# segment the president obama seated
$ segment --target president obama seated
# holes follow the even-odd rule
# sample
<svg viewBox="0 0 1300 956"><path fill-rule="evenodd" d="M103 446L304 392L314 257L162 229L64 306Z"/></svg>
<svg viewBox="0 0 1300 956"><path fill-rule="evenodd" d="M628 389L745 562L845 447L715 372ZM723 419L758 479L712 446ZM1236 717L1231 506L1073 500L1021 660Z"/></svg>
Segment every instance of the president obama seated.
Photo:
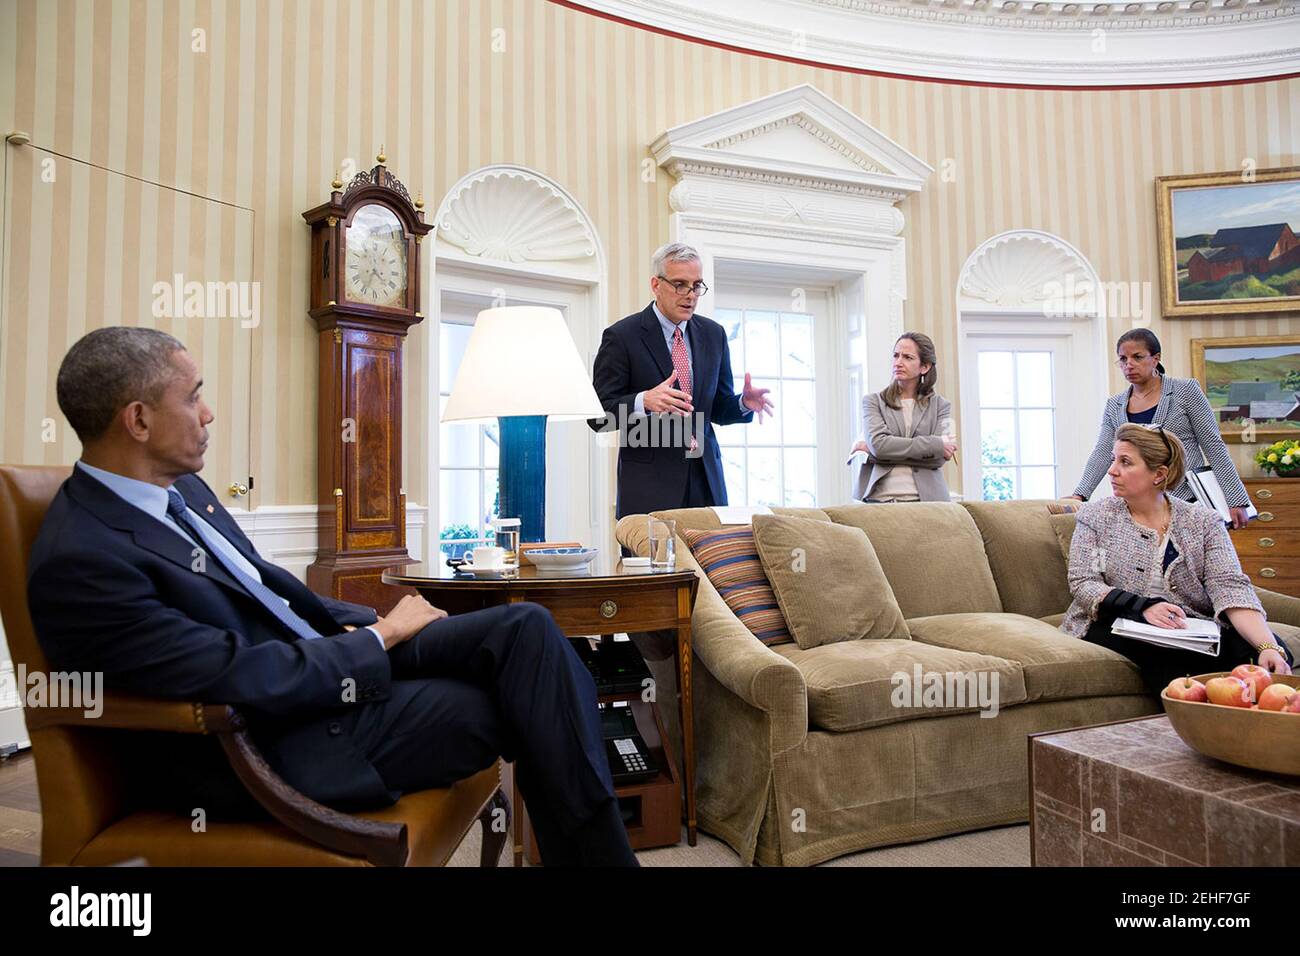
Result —
<svg viewBox="0 0 1300 956"><path fill-rule="evenodd" d="M57 374L57 402L83 444L83 454L47 514L33 550L29 570L29 599L36 632L54 670L101 671L107 688L149 696L230 704L243 711L268 761L291 785L317 801L346 811L389 805L407 791L445 786L487 767L500 755L514 761L544 862L550 865L635 865L616 803L603 746L593 681L547 611L532 603L449 616L417 596L407 596L384 618L367 608L314 594L290 574L263 559L197 473L201 470L213 416L201 395L200 371L181 343L165 333L141 328L108 328L91 332L71 347ZM188 748L173 769L199 799L218 791L194 740L173 738L168 746Z"/></svg>

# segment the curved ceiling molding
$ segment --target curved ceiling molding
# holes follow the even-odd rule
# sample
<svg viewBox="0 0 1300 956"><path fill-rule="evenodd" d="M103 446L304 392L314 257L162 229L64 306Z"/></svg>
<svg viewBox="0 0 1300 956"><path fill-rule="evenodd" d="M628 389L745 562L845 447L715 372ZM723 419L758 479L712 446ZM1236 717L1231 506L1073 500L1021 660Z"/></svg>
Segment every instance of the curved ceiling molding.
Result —
<svg viewBox="0 0 1300 956"><path fill-rule="evenodd" d="M592 228L584 213L563 190L541 176L520 167L490 165L463 178L445 197L435 220L438 240L454 245L468 256L514 263L583 260L595 261L598 245Z"/></svg>
<svg viewBox="0 0 1300 956"><path fill-rule="evenodd" d="M1036 230L1016 230L997 235L982 243L968 259L959 277L958 288L962 297L1004 308L1036 307L1050 302L1053 313L1075 314L1090 311L1095 294L1092 268L1077 250L1055 236Z"/></svg>
<svg viewBox="0 0 1300 956"><path fill-rule="evenodd" d="M1200 84L1300 74L1300 0L1134 0L1130 2L1084 2L1080 0L658 0L565 0L568 4L689 39L823 65L884 74L1012 86L1109 87Z"/></svg>

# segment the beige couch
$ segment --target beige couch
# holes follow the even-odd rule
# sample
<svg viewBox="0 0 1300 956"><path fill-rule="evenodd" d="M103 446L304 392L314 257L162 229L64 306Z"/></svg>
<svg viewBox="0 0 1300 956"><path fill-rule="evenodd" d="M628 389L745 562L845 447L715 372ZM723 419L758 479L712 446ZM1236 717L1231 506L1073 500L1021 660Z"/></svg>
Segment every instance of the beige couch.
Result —
<svg viewBox="0 0 1300 956"><path fill-rule="evenodd" d="M1067 636L1056 629L1070 601L1064 561L1043 501L851 505L825 509L773 509L780 513L861 527L874 548L910 630L911 640L857 640L802 649L795 644L765 647L737 620L679 539L678 562L702 577L693 617L695 726L699 827L729 843L746 863L804 866L873 846L907 842L1027 820L1027 734L1157 713L1160 703L1145 692L1135 667L1118 654ZM988 719L969 706L963 710L893 706L894 673L911 671L917 662L926 672L998 673L998 714ZM1300 654L1300 599L1260 591L1274 630ZM661 687L676 683L656 635L633 635L647 654ZM647 554L645 515L620 519L617 540L639 554ZM711 508L657 512L680 528L720 528ZM671 737L677 739L674 708L665 707Z"/></svg>

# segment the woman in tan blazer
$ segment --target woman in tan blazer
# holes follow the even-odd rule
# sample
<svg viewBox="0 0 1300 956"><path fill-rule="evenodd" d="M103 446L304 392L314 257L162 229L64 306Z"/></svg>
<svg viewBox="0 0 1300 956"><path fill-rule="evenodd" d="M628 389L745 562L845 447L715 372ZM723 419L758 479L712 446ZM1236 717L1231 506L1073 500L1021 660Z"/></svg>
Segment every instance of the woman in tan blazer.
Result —
<svg viewBox="0 0 1300 956"><path fill-rule="evenodd" d="M905 332L896 342L893 353L893 382L881 392L868 394L863 399L863 430L868 438L853 445L852 452L865 452L867 456L855 479L854 499L888 502L919 501L947 501L951 499L942 471L944 464L956 454L956 442L951 433L951 403L935 392L938 375L936 350L931 339L921 332Z"/></svg>

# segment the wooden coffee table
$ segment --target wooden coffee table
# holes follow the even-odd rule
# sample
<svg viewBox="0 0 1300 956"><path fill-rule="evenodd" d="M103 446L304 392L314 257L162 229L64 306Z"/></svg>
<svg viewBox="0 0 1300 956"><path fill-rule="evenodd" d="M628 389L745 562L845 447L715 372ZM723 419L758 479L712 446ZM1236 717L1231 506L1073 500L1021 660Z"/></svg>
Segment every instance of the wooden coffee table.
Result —
<svg viewBox="0 0 1300 956"><path fill-rule="evenodd" d="M1031 735L1029 741L1031 808L1031 857L1034 866L1300 866L1300 779L1241 768L1203 756L1182 742L1164 714L1084 728Z"/></svg>

